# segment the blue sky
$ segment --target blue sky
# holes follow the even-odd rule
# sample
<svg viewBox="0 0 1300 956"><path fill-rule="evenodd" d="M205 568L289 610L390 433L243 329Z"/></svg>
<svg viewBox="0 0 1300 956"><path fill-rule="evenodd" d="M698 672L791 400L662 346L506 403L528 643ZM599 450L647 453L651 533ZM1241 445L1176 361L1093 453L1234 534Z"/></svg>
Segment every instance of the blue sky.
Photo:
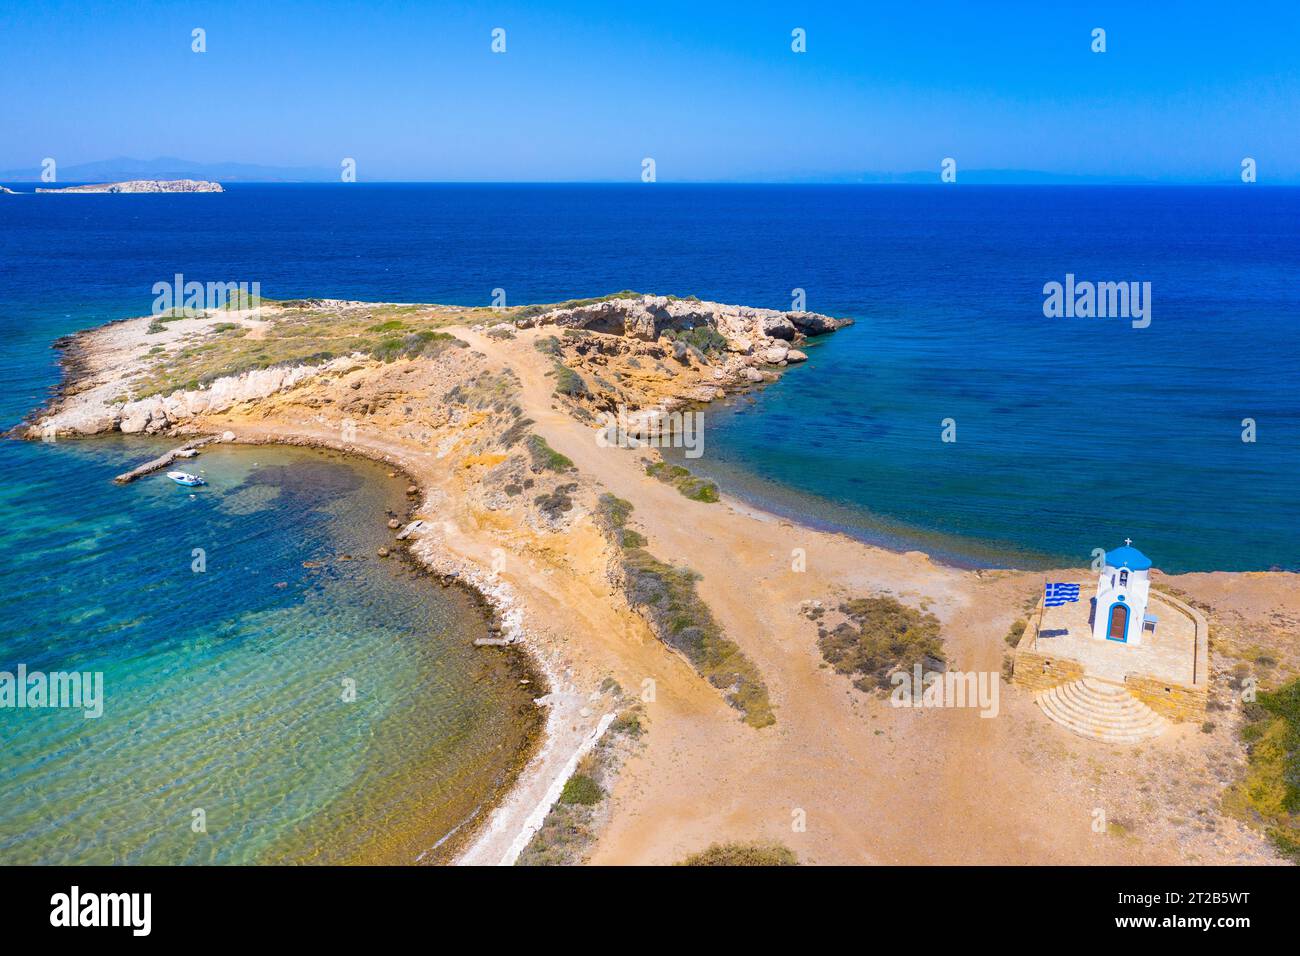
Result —
<svg viewBox="0 0 1300 956"><path fill-rule="evenodd" d="M1245 155L1259 162L1260 181L1300 181L1300 3L927 3L757 4L579 2L550 4L401 2L333 3L255 2L173 3L48 0L0 5L0 169L34 168L48 155L64 166L122 156L337 168L342 157L355 157L361 180L636 181L645 155L656 159L659 181L786 181L851 179L864 172L937 171L942 157L955 157L960 169L1028 169L1075 175L1204 181L1232 179ZM1090 52L1092 28L1107 30L1107 53ZM190 52L193 27L207 30L207 53ZM808 52L792 53L790 31L806 28ZM504 56L489 50L494 26L507 30Z"/></svg>

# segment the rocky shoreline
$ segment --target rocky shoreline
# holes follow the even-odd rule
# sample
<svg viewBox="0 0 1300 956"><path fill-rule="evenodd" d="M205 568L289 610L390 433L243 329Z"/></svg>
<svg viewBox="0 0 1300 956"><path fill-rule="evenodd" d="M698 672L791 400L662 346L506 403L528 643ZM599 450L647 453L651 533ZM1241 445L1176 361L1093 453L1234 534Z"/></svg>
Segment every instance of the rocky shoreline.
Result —
<svg viewBox="0 0 1300 956"><path fill-rule="evenodd" d="M249 445L285 445L319 449L381 462L395 469L392 475L406 481L416 493L407 495L410 504L395 540L409 545L395 548L390 554L445 588L456 588L463 592L480 612L490 635L504 637L504 648L519 655L514 675L536 693L534 703L547 712L529 737L527 746L518 754L508 779L502 780L475 813L452 829L434 846L427 848L416 863L430 864L455 862L471 849L495 812L512 794L518 780L534 766L541 751L555 735L553 724L574 718L577 707L565 707L552 691L560 687L562 677L554 663L534 645L525 626L524 609L508 584L493 579L468 562L459 561L435 546L430 528L416 515L427 506L428 491L403 459L344 443L291 435L273 438L229 436L223 439Z"/></svg>

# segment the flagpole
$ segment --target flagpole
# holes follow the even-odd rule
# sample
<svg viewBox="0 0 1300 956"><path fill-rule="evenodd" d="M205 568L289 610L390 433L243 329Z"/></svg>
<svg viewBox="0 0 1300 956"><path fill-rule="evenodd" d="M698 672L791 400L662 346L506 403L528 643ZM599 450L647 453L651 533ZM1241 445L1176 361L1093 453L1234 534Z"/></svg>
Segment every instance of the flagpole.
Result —
<svg viewBox="0 0 1300 956"><path fill-rule="evenodd" d="M1047 581L1045 576L1042 591L1040 598L1040 618L1036 630L1033 648L1036 652L1037 646L1037 641L1041 632L1041 626L1045 610Z"/></svg>

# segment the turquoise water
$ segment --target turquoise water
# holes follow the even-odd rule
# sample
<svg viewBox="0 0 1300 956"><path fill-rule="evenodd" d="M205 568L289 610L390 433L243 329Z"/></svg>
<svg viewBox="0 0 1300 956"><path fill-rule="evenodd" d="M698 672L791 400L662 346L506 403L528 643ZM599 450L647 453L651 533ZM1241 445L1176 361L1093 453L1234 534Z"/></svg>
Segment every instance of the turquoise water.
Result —
<svg viewBox="0 0 1300 956"><path fill-rule="evenodd" d="M461 590L444 588L399 560L375 558L376 547L391 543L386 511L405 511L404 480L373 464L306 449L214 447L186 467L203 470L210 485L191 493L158 474L124 487L110 477L166 446L154 442L120 439L0 444L7 481L0 489L6 560L0 575L5 601L0 637L5 669L103 671L104 715L90 720L77 710L0 709L5 771L0 777L0 863L411 862L470 816L506 781L535 723L517 659L470 645L487 631L482 614ZM194 832L195 810L203 810L207 832ZM355 701L344 703L345 680L355 681ZM205 571L194 571L195 548L204 551Z"/></svg>

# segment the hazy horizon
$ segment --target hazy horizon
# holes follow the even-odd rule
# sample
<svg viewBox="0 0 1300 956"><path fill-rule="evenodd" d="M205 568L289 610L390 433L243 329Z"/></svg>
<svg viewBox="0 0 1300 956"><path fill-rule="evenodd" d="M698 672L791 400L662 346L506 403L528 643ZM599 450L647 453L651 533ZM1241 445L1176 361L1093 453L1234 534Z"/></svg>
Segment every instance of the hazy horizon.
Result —
<svg viewBox="0 0 1300 956"><path fill-rule="evenodd" d="M115 157L204 157L197 165L240 164L309 169L322 180L337 179L344 160L354 160L358 182L639 182L648 157L658 182L747 183L840 182L934 176L946 158L954 159L959 183L975 172L1018 171L1039 180L1197 184L1234 181L1247 156L1257 162L1259 183L1300 183L1300 7L1281 3L1256 4L1249 18L1228 18L1202 0L1181 5L1175 14L1102 2L1080 9L1039 9L1027 2L981 11L943 3L909 10L832 5L787 11L670 2L618 10L575 1L546 12L509 2L483 12L454 5L233 2L211 11L145 2L130 6L52 0L40 9L12 7L1 12L0 170L38 177L43 159L55 159L63 182L69 169ZM1105 30L1105 51L1095 52L1097 29Z"/></svg>
<svg viewBox="0 0 1300 956"><path fill-rule="evenodd" d="M211 179L227 185L343 185L332 169L305 167L279 167L250 163L175 161L164 158L146 160L124 157L116 159L58 167L57 181L42 182L40 167L0 171L0 185L52 187L136 179ZM960 181L967 185L1047 186L1230 186L1242 184L1239 176L1231 175L1212 180L1155 179L1062 174L1032 169L962 169ZM871 171L825 177L773 179L689 179L657 183L662 186L677 185L797 186L804 185L897 185L944 186L937 170ZM386 179L357 180L359 184L470 185L640 185L640 180L608 179L505 180L501 179ZM1261 184L1288 187L1300 186L1300 177Z"/></svg>

